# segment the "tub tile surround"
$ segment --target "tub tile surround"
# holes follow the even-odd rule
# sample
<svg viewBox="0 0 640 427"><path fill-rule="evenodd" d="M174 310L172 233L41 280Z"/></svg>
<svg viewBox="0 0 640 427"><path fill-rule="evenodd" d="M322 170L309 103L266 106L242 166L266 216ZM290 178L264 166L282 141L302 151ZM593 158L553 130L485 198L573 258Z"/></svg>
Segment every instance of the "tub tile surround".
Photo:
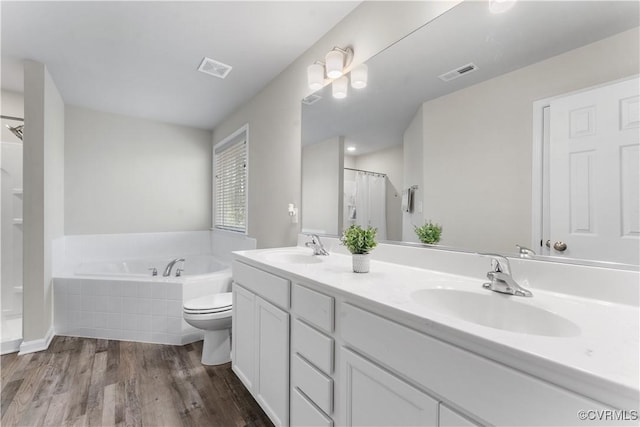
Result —
<svg viewBox="0 0 640 427"><path fill-rule="evenodd" d="M513 333L490 328L432 312L411 299L411 292L424 288L447 287L479 293L489 292L481 288L490 266L489 259L472 254L396 245L381 244L374 250L370 273L362 275L351 273L351 258L336 238L322 238L331 255L318 264L295 264L270 262L265 255L279 249L237 252L238 259L262 269L315 285L318 290L343 296L386 317L449 343L569 389L578 390L585 396L620 408L637 409L640 388L638 358L639 354L638 294L639 272L512 258L511 265L514 278L534 293L533 299L514 297L518 303L536 306L561 315L579 325L582 333L578 336L560 338ZM301 245L309 239L302 234L298 240Z"/></svg>
<svg viewBox="0 0 640 427"><path fill-rule="evenodd" d="M180 282L160 282L138 283L124 280L120 281L93 279L88 280L68 277L54 279L54 329L57 335L126 340L180 345L200 339L202 334L183 322L182 315L183 293L189 296L208 291L204 289L193 289L185 290ZM155 289L163 289L160 293Z"/></svg>
<svg viewBox="0 0 640 427"><path fill-rule="evenodd" d="M230 262L232 251L254 249L256 245L255 240L242 235L215 230L207 231L108 235L67 236L58 240L54 247L54 331L58 335L124 340L180 345L203 339L203 332L187 324L183 319L183 301L217 292L230 291L230 270L220 272L220 279L214 285L207 277L138 277L131 279L120 277L109 278L100 276L88 277L78 276L74 273L81 264L86 263L117 261L132 259L169 259L199 255L211 255L223 262Z"/></svg>
<svg viewBox="0 0 640 427"><path fill-rule="evenodd" d="M174 258L188 255L209 254L213 253L213 231L193 231L189 232L141 233L119 234L89 235L66 236L54 247L59 251L54 253L54 275L67 274L73 274L76 267L82 263L116 260L155 258Z"/></svg>

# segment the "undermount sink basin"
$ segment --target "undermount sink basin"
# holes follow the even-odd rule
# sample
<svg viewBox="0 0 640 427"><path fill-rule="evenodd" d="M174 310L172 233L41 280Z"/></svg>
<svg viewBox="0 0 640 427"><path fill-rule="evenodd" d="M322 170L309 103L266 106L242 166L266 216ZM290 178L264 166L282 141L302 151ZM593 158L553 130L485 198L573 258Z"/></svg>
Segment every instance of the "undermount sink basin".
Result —
<svg viewBox="0 0 640 427"><path fill-rule="evenodd" d="M321 257L312 255L311 252L293 251L282 251L278 252L270 253L265 256L266 261L271 262L279 263L302 264L312 264L321 263L322 261Z"/></svg>
<svg viewBox="0 0 640 427"><path fill-rule="evenodd" d="M425 289L413 292L410 296L414 301L435 312L466 321L496 329L525 334L558 337L568 337L580 335L580 328L574 323L552 312L529 305L518 302L516 297L487 291L487 294L482 294L451 289Z"/></svg>

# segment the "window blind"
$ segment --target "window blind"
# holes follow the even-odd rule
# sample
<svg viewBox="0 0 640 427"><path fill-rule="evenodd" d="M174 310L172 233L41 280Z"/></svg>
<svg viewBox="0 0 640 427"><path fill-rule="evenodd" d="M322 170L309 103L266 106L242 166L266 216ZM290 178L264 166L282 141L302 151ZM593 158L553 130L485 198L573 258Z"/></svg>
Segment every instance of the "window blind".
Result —
<svg viewBox="0 0 640 427"><path fill-rule="evenodd" d="M242 134L225 144L215 149L214 154L215 186L215 220L214 227L216 228L240 232L246 232L247 179L247 144L246 131Z"/></svg>

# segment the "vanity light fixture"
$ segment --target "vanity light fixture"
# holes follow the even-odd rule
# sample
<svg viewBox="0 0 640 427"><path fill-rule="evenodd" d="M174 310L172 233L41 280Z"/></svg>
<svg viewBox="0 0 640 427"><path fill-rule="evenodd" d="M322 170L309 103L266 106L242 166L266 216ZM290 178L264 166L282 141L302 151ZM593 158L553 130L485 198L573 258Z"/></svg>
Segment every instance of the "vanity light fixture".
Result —
<svg viewBox="0 0 640 427"><path fill-rule="evenodd" d="M332 86L332 93L334 98L342 99L347 97L348 91L348 84L349 80L348 80L347 76L343 76L333 81Z"/></svg>
<svg viewBox="0 0 640 427"><path fill-rule="evenodd" d="M307 70L309 88L314 91L321 89L324 85L324 67L322 63L316 62L309 66Z"/></svg>
<svg viewBox="0 0 640 427"><path fill-rule="evenodd" d="M325 57L326 65L326 73L329 78L335 79L341 77L344 73L343 69L345 65L345 53L350 52L339 48L335 48L328 52Z"/></svg>
<svg viewBox="0 0 640 427"><path fill-rule="evenodd" d="M505 12L510 9L514 6L517 0L489 0L489 9L491 13L495 14L499 14Z"/></svg>
<svg viewBox="0 0 640 427"><path fill-rule="evenodd" d="M323 87L325 83L325 77L332 80L332 93L335 98L345 98L348 93L349 80L346 75L345 69L349 67L353 58L353 51L350 47L344 48L334 47L331 51L326 54L324 63L317 61L307 68L307 73L308 85L311 90L316 91ZM368 68L366 64L361 64L351 69L351 86L356 89L364 88L367 84L368 72Z"/></svg>
<svg viewBox="0 0 640 427"><path fill-rule="evenodd" d="M353 68L351 72L351 86L356 89L364 88L367 86L368 74L368 66L363 63Z"/></svg>

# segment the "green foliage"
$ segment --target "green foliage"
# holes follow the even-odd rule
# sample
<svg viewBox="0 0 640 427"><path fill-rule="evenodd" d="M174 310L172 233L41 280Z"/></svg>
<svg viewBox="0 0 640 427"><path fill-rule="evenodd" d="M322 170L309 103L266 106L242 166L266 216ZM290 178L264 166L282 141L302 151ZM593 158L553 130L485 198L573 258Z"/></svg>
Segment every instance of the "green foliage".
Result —
<svg viewBox="0 0 640 427"><path fill-rule="evenodd" d="M375 240L377 229L370 227L364 229L357 225L352 225L345 230L341 239L342 244L353 254L367 254L378 244Z"/></svg>
<svg viewBox="0 0 640 427"><path fill-rule="evenodd" d="M442 232L442 227L438 224L434 224L430 221L419 227L414 227L417 235L422 243L429 244L437 244L440 240Z"/></svg>

